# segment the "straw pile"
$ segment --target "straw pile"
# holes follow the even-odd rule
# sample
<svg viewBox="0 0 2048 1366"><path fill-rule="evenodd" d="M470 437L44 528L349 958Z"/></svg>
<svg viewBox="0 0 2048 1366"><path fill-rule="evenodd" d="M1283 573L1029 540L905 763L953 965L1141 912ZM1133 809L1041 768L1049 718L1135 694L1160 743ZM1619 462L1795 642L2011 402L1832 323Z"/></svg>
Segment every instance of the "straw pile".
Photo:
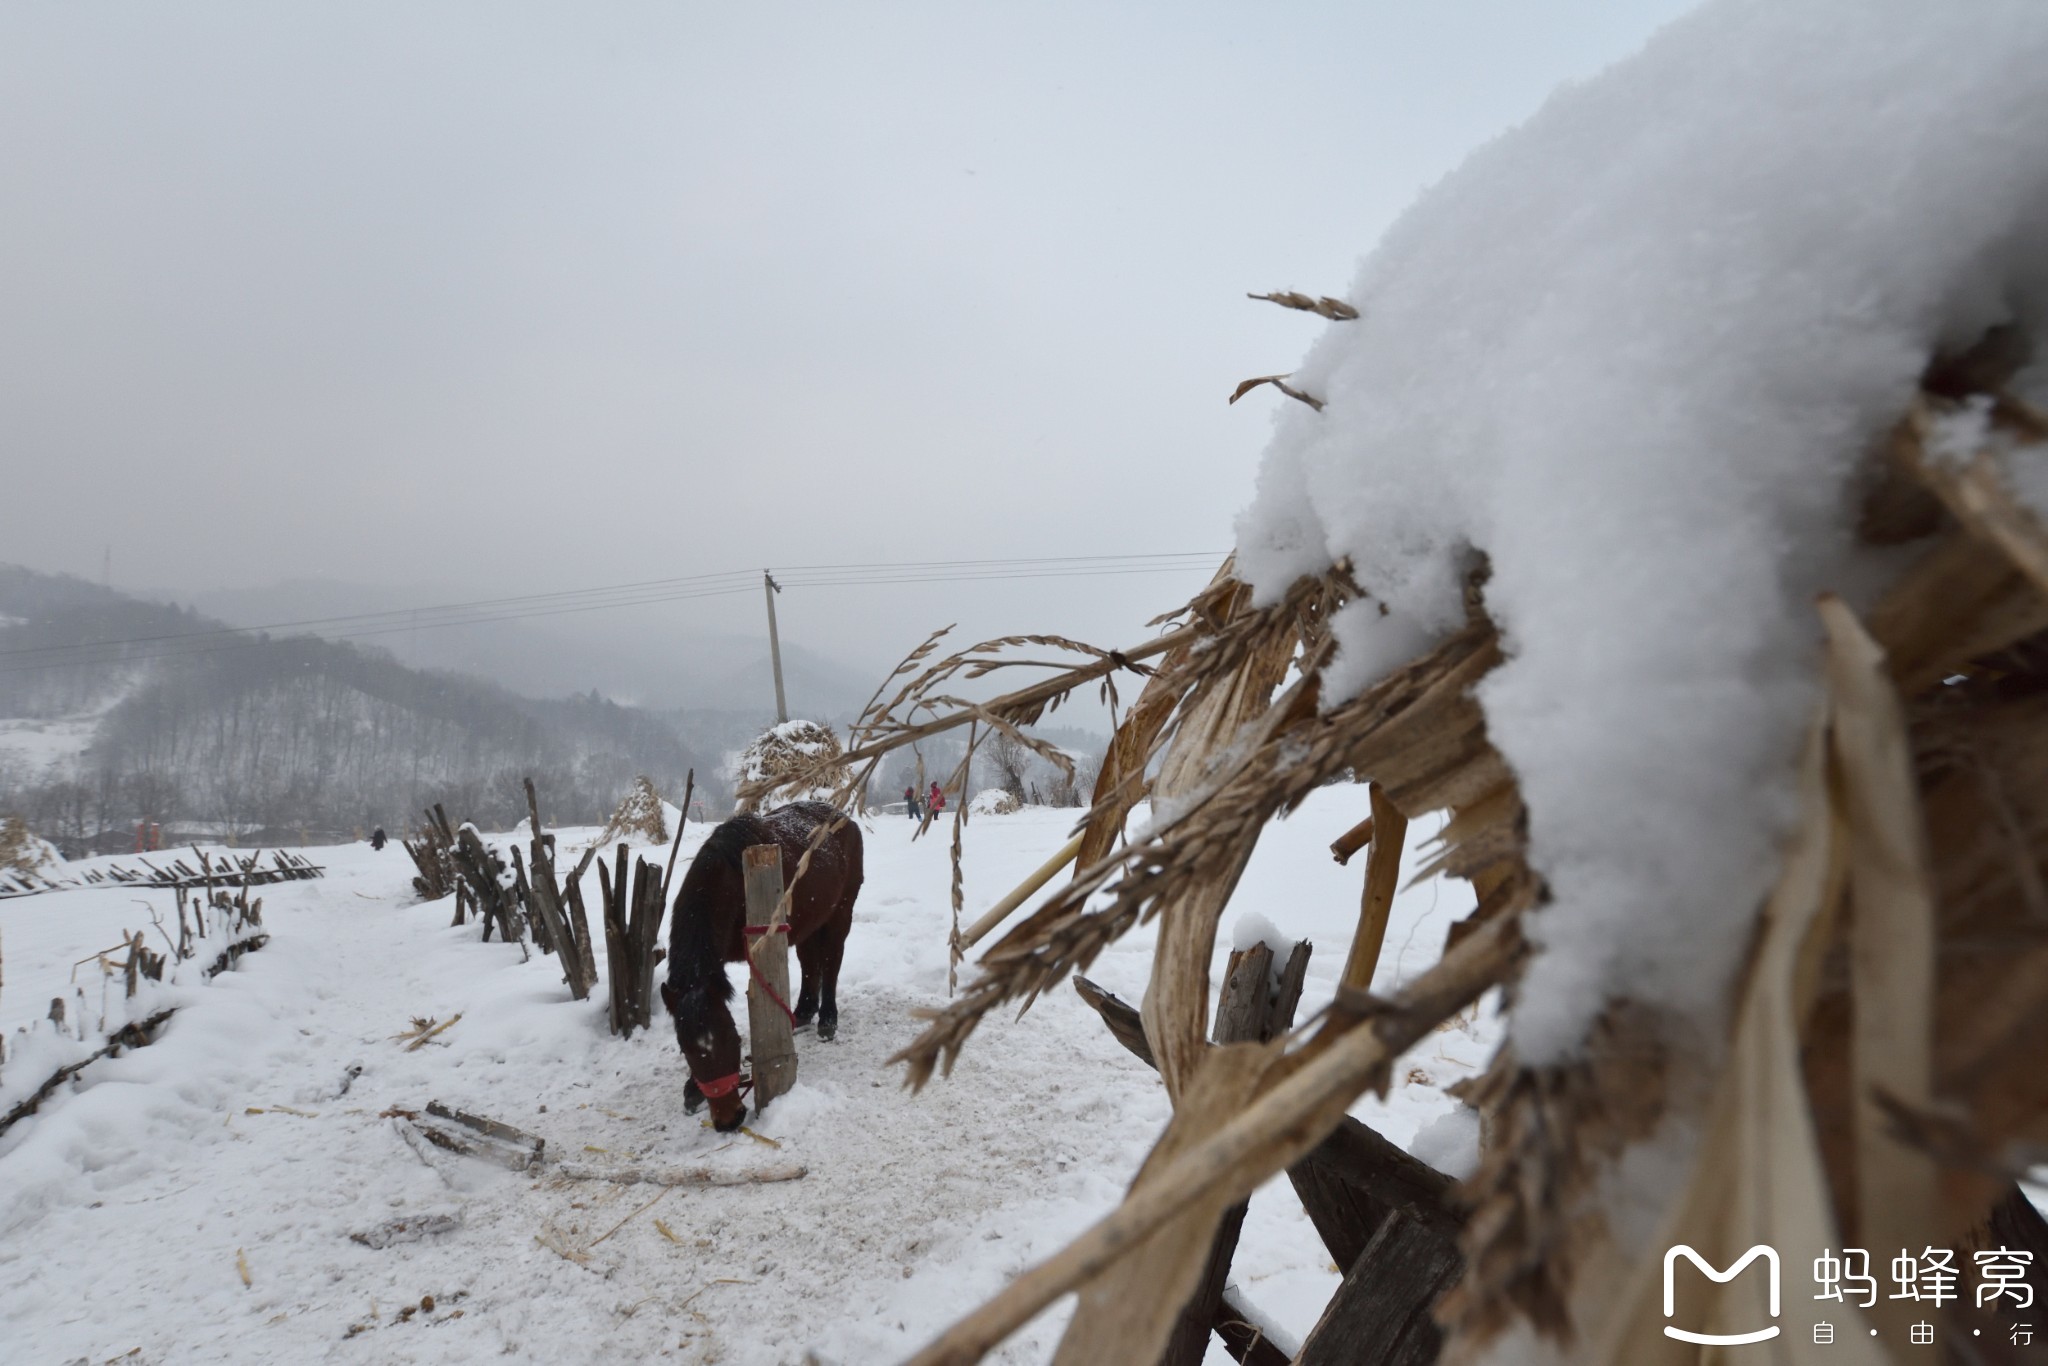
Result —
<svg viewBox="0 0 2048 1366"><path fill-rule="evenodd" d="M799 800L812 795L825 796L839 788L843 774L841 763L842 745L830 727L806 720L793 720L781 723L762 734L743 751L733 765L741 790L739 810L755 810L746 793L761 787L777 790L783 801Z"/></svg>
<svg viewBox="0 0 2048 1366"><path fill-rule="evenodd" d="M31 832L24 818L14 815L0 814L0 872L18 874L24 876L37 874L58 868L64 862L55 847Z"/></svg>
<svg viewBox="0 0 2048 1366"><path fill-rule="evenodd" d="M1484 1114L1483 1167L1465 1186L1467 1275L1439 1307L1450 1360L1471 1360L1514 1323L1576 1346L1575 1357L1609 1362L1696 1361L1699 1349L1662 1337L1656 1259L1617 1245L1595 1195L1621 1153L1675 1118L1702 1126L1689 1183L1664 1213L1656 1246L1685 1240L1723 1267L1749 1246L1918 1248L1937 1230L1961 1240L2048 1142L2048 883L2048 532L2014 497L2003 471L2017 458L2048 459L2048 418L2003 393L1998 339L1937 364L1870 470L1861 539L1924 548L1865 617L1824 597L1826 696L1805 741L1798 827L1760 921L1725 1045L1680 1049L1683 1031L1651 1002L1614 1003L1581 1061L1532 1068L1505 1047L1466 1095ZM1161 920L1144 1028L1177 1110L1122 1207L935 1342L919 1362L973 1361L1062 1293L1082 1292L1061 1362L1148 1360L1189 1292L1219 1212L1312 1148L1366 1089L1384 1091L1396 1056L1493 985L1513 986L1526 956L1520 918L1547 897L1527 858L1527 817L1514 775L1490 743L1473 688L1502 659L1481 567L1468 581L1466 625L1356 697L1327 710L1319 704L1330 614L1360 594L1344 566L1299 581L1280 603L1255 608L1228 563L1163 636L1122 653L1041 637L993 641L928 664L937 636L904 662L902 688L864 713L841 763L843 800L889 751L951 726L1015 734L1077 688L1135 674L1145 685L1118 727L1087 815L1073 882L986 951L978 978L899 1055L916 1087L950 1064L987 1010L1052 988L1141 920ZM1209 965L1218 919L1264 825L1346 769L1372 782L1376 820L1358 932L1334 1009L1272 1045L1208 1044ZM1449 816L1427 871L1470 880L1479 904L1453 933L1443 960L1391 1001L1367 996L1407 822L1438 810ZM1040 683L980 704L941 695L945 679L1008 667L1018 645L1055 646L1085 657ZM1131 804L1149 794L1159 819L1142 837L1115 844ZM1740 1279L1700 1313L1740 1317ZM783 781L817 784L825 772L805 766Z"/></svg>
<svg viewBox="0 0 2048 1366"><path fill-rule="evenodd" d="M665 844L669 839L661 796L649 777L643 775L638 777L610 817L597 842L599 846L621 839L656 845Z"/></svg>

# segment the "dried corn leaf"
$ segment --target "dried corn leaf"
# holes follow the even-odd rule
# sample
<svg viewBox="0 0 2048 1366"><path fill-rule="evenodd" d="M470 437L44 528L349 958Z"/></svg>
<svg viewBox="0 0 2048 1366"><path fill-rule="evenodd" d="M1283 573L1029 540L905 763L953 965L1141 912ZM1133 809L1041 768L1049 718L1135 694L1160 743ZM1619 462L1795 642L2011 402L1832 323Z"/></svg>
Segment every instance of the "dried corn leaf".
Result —
<svg viewBox="0 0 2048 1366"><path fill-rule="evenodd" d="M1927 849L1901 706L1884 672L1883 654L1844 602L1828 596L1819 607L1828 638L1830 687L1833 695L1832 750L1839 781L1839 802L1848 824L1850 885L1854 906L1850 935L1854 1025L1852 1067L1858 1194L1857 1236L1865 1245L1890 1248L1921 1245L1934 1227L1937 1177L1926 1155L1904 1147L1890 1132L1880 1096L1916 1109L1930 1102L1935 953L1933 896Z"/></svg>
<svg viewBox="0 0 2048 1366"><path fill-rule="evenodd" d="M1346 302L1326 296L1314 297L1293 291L1277 291L1265 294L1249 293L1248 298L1271 302L1293 310L1313 312L1333 321L1356 320L1360 315L1358 310Z"/></svg>
<svg viewBox="0 0 2048 1366"><path fill-rule="evenodd" d="M1840 1245L1800 1069L1796 989L1799 963L1831 889L1835 823L1827 780L1826 716L1811 726L1800 773L1801 819L1782 872L1765 908L1763 937L1749 974L1731 1053L1709 1105L1707 1125L1692 1176L1650 1249L1687 1245L1714 1267L1729 1268L1760 1243L1792 1254ZM1675 1309L1669 1320L1663 1312L1663 1258L1636 1257L1632 1275L1619 1298L1605 1285L1584 1290L1582 1326L1591 1343L1584 1359L1607 1366L1688 1366L1718 1360L1715 1350L1665 1336L1666 1321L1697 1333L1749 1333L1775 1324L1762 1274L1746 1274L1718 1283L1701 1276L1674 1277ZM1853 1305L1828 1306L1828 1317L1849 1322L1832 1351L1845 1366L1882 1366L1886 1359ZM1803 1360L1797 1325L1749 1353L1759 1363Z"/></svg>
<svg viewBox="0 0 2048 1366"><path fill-rule="evenodd" d="M1270 384L1284 394L1319 411L1325 406L1323 401L1287 384L1288 374L1284 373L1251 378L1241 382L1233 392L1228 401L1233 404L1253 389L1262 385Z"/></svg>

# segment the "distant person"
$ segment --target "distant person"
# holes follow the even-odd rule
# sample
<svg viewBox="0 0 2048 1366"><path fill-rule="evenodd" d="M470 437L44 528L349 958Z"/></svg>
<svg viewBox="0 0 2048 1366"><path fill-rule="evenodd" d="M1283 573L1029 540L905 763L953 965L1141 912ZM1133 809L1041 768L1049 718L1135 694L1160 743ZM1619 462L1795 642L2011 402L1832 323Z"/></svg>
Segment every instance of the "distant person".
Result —
<svg viewBox="0 0 2048 1366"><path fill-rule="evenodd" d="M381 826L373 829L369 841L374 851L381 851L387 842L387 834Z"/></svg>
<svg viewBox="0 0 2048 1366"><path fill-rule="evenodd" d="M909 819L916 823L921 819L922 813L914 784L906 787L904 795Z"/></svg>
<svg viewBox="0 0 2048 1366"><path fill-rule="evenodd" d="M936 820L942 817L945 805L945 795L939 783L935 781L931 783L927 800L932 819Z"/></svg>

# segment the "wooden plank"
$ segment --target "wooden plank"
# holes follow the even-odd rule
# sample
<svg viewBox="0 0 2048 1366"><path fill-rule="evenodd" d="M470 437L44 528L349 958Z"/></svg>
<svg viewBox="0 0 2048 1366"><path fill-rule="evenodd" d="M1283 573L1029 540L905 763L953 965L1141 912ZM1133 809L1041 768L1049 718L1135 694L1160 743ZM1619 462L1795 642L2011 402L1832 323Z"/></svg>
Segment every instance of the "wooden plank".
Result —
<svg viewBox="0 0 2048 1366"><path fill-rule="evenodd" d="M1360 1256L1351 1264L1344 1281L1294 1359L1294 1366L1346 1366L1367 1361L1379 1366L1431 1366L1441 1350L1441 1334L1429 1310L1462 1273L1464 1263L1455 1245L1425 1226L1396 1212L1388 1214Z"/></svg>
<svg viewBox="0 0 2048 1366"><path fill-rule="evenodd" d="M743 864L750 962L748 998L754 1096L757 1109L764 1109L776 1097L789 1091L796 1077L797 1061L792 1022L786 1005L790 1001L787 928L774 917L783 892L782 855L778 845L756 845L743 850Z"/></svg>

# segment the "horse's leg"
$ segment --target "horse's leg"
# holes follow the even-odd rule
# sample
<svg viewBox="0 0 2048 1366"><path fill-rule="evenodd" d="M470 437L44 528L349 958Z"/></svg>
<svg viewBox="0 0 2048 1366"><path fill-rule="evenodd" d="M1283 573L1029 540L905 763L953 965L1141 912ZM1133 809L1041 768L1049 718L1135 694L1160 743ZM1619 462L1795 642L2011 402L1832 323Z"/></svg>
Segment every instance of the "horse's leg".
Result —
<svg viewBox="0 0 2048 1366"><path fill-rule="evenodd" d="M821 939L822 932L815 932L797 946L797 955L801 969L801 986L794 1010L794 1024L799 1027L809 1024L818 1008L819 985L823 961Z"/></svg>
<svg viewBox="0 0 2048 1366"><path fill-rule="evenodd" d="M837 1028L836 985L842 961L845 941L850 928L853 896L849 894L831 920L813 938L824 941L821 947L821 994L819 1006L817 1031L820 1039L829 1041L835 1037Z"/></svg>

